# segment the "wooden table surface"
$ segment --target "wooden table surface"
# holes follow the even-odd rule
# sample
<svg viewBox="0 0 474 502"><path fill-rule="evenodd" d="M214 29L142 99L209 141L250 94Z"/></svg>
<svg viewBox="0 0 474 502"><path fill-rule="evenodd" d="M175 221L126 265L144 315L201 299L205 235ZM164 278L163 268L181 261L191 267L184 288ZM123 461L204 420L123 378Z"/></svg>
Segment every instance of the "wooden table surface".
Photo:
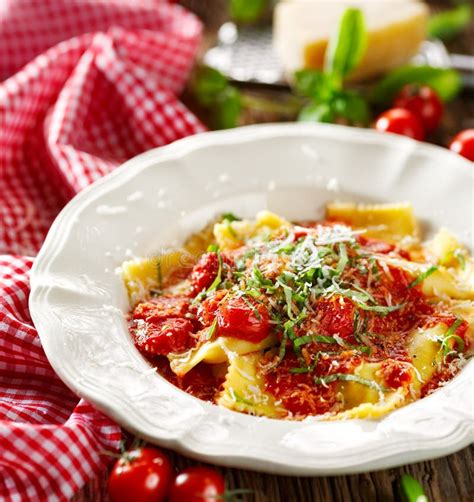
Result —
<svg viewBox="0 0 474 502"><path fill-rule="evenodd" d="M474 500L474 484L472 471L474 464L474 445L455 454L442 458L380 471L348 476L301 478L269 475L238 469L220 468L225 477L229 489L246 488L253 490L253 494L243 497L244 501L267 502L346 502L397 501L402 500L398 491L398 481L403 474L409 473L422 483L431 502L466 502ZM447 145L450 139L457 131L467 128L474 128L474 91L465 93L448 105L443 125L432 139L436 144ZM89 483L73 498L73 502L104 502L108 500L106 492L107 471ZM462 36L447 44L449 51L464 54L474 54L474 25L471 25L468 31ZM178 468L198 463L174 453L170 452L174 465ZM275 117L249 113L244 119L246 123L260 121L273 121ZM437 9L447 2L432 1L433 7Z"/></svg>

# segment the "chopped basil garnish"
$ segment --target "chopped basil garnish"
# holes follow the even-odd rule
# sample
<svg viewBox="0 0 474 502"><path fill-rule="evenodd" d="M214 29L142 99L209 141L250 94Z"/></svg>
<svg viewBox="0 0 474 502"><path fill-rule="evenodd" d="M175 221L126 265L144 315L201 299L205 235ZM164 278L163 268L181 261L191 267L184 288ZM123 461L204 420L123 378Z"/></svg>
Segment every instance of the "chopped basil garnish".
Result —
<svg viewBox="0 0 474 502"><path fill-rule="evenodd" d="M452 340L456 343L457 348L457 352L463 352L465 347L464 340L459 336L455 334L457 330L461 325L464 320L458 317L454 322L448 329L445 334L442 340L440 350L444 357L455 351L449 346L449 341Z"/></svg>
<svg viewBox="0 0 474 502"><path fill-rule="evenodd" d="M279 363L282 361L285 355L286 351L286 345L288 338L288 332L285 330L283 333L283 335L280 344L278 357Z"/></svg>
<svg viewBox="0 0 474 502"><path fill-rule="evenodd" d="M217 329L217 318L215 318L210 327L206 335L206 340L210 341L213 339Z"/></svg>
<svg viewBox="0 0 474 502"><path fill-rule="evenodd" d="M248 405L253 406L253 403L246 399L242 397L238 394L232 389L228 389L228 393L233 401L239 403L245 404Z"/></svg>
<svg viewBox="0 0 474 502"><path fill-rule="evenodd" d="M220 251L217 247L215 251L213 252L216 252L218 259L218 270L215 278L211 285L210 285L206 291L208 293L217 289L220 284L222 280L222 256Z"/></svg>
<svg viewBox="0 0 474 502"><path fill-rule="evenodd" d="M339 246L339 260L336 269L337 274L340 275L344 270L349 261L346 247L342 242Z"/></svg>
<svg viewBox="0 0 474 502"><path fill-rule="evenodd" d="M369 305L364 304L360 303L356 303L360 309L361 308L363 310L375 312L381 314L382 316L387 315L387 314L401 309L405 307L406 304L400 304L392 306Z"/></svg>
<svg viewBox="0 0 474 502"><path fill-rule="evenodd" d="M321 335L303 335L305 336L298 337L295 341L294 345L298 347L309 343L337 343L337 341L334 337Z"/></svg>
<svg viewBox="0 0 474 502"><path fill-rule="evenodd" d="M255 266L254 266L252 274L252 276L256 284L260 287L273 287L273 282L270 280L265 278L262 272Z"/></svg>
<svg viewBox="0 0 474 502"><path fill-rule="evenodd" d="M247 306L252 309L253 312L255 316L259 321L260 319L261 321L262 317L260 313L256 307L244 296L241 296L242 299Z"/></svg>
<svg viewBox="0 0 474 502"><path fill-rule="evenodd" d="M427 270L422 273L414 280L409 284L408 288L412 288L418 285L419 284L429 276L433 273L438 270L438 266L432 265Z"/></svg>
<svg viewBox="0 0 474 502"><path fill-rule="evenodd" d="M334 382L338 380L344 381L355 382L364 385L380 392L387 392L388 390L376 382L371 380L366 379L353 374L336 373L323 377L315 377L314 381L317 384L326 385L330 383Z"/></svg>

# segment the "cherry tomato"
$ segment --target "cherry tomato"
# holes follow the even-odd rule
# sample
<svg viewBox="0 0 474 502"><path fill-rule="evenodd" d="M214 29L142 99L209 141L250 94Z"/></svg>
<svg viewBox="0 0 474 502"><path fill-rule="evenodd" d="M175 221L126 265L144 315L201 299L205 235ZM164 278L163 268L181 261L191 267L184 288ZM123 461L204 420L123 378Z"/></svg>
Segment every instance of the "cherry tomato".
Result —
<svg viewBox="0 0 474 502"><path fill-rule="evenodd" d="M457 134L453 139L449 147L451 151L455 152L473 162L474 162L474 129L467 129Z"/></svg>
<svg viewBox="0 0 474 502"><path fill-rule="evenodd" d="M215 319L216 318L217 310L221 302L227 295L227 290L217 290L217 291L210 293L208 297L202 302L198 310L198 318L203 328L211 326Z"/></svg>
<svg viewBox="0 0 474 502"><path fill-rule="evenodd" d="M353 341L352 336L354 329L354 304L349 299L342 297L341 298L333 297L331 298L322 298L318 300L316 304L317 308L318 316L320 320L320 328L323 334L332 335L337 334L344 339Z"/></svg>
<svg viewBox="0 0 474 502"><path fill-rule="evenodd" d="M225 492L225 482L223 477L215 469L204 467L189 467L178 474L171 486L169 497L169 502L215 502L222 499Z"/></svg>
<svg viewBox="0 0 474 502"><path fill-rule="evenodd" d="M188 319L178 318L168 318L170 319L152 321L146 322L144 325L138 324L133 331L136 345L142 350L151 354L158 355L165 355L175 352L182 352L189 348L193 343L193 339L190 335L193 331L193 325Z"/></svg>
<svg viewBox="0 0 474 502"><path fill-rule="evenodd" d="M443 104L437 93L431 88L427 86L421 86L414 84L410 84L403 87L397 96L394 102L394 107L406 109L415 114L420 120L426 132L430 132L437 128L441 120L444 110Z"/></svg>
<svg viewBox="0 0 474 502"><path fill-rule="evenodd" d="M195 295L210 286L214 280L218 272L219 263L217 253L213 252L210 252L202 255L197 263L194 267L190 277L192 294Z"/></svg>
<svg viewBox="0 0 474 502"><path fill-rule="evenodd" d="M153 447L140 447L127 452L115 463L108 480L108 492L112 502L134 502L139 500L141 502L161 502L165 500L168 493L171 482L172 474L172 469L170 461L165 453Z"/></svg>
<svg viewBox="0 0 474 502"><path fill-rule="evenodd" d="M242 297L234 297L229 300L222 303L217 310L217 320L218 334L221 336L227 336L246 340L250 342L257 343L264 339L269 334L269 318L267 310L263 305L250 300L245 301Z"/></svg>
<svg viewBox="0 0 474 502"><path fill-rule="evenodd" d="M424 132L422 124L419 118L410 111L402 108L392 108L382 113L376 120L375 127L378 131L394 133L410 137L419 140L424 140Z"/></svg>

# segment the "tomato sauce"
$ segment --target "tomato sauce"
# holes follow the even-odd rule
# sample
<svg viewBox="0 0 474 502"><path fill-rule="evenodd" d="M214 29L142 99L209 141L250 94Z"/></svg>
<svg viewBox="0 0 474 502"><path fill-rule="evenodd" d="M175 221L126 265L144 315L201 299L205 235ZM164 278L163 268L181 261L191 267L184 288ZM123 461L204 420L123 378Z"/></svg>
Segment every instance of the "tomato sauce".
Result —
<svg viewBox="0 0 474 502"><path fill-rule="evenodd" d="M291 373L292 369L299 368L301 364L294 353L290 353L277 367L265 374L265 389L273 395L294 418L303 418L307 416L341 411L342 403L336 392L337 382L330 382L325 385L314 385L314 378L320 376L326 376L333 373L350 373L361 361L360 357L340 352L341 354L323 357L318 362L313 372L299 374ZM261 362L265 363L265 359Z"/></svg>

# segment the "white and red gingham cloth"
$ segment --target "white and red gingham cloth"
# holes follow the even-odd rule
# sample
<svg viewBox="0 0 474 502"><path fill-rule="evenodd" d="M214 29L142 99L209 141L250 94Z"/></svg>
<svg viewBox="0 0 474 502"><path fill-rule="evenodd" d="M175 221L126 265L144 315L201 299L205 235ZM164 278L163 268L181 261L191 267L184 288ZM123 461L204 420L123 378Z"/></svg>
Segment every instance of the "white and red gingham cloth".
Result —
<svg viewBox="0 0 474 502"><path fill-rule="evenodd" d="M109 461L100 451L117 449L122 432L116 424L70 392L58 378L48 363L28 312L29 278L30 267L52 221L64 204L77 192L127 159L143 151L204 130L203 126L176 97L183 87L194 60L201 33L201 25L196 17L179 6L158 0L0 0L0 81L0 141L0 501L61 500L69 498Z"/></svg>

